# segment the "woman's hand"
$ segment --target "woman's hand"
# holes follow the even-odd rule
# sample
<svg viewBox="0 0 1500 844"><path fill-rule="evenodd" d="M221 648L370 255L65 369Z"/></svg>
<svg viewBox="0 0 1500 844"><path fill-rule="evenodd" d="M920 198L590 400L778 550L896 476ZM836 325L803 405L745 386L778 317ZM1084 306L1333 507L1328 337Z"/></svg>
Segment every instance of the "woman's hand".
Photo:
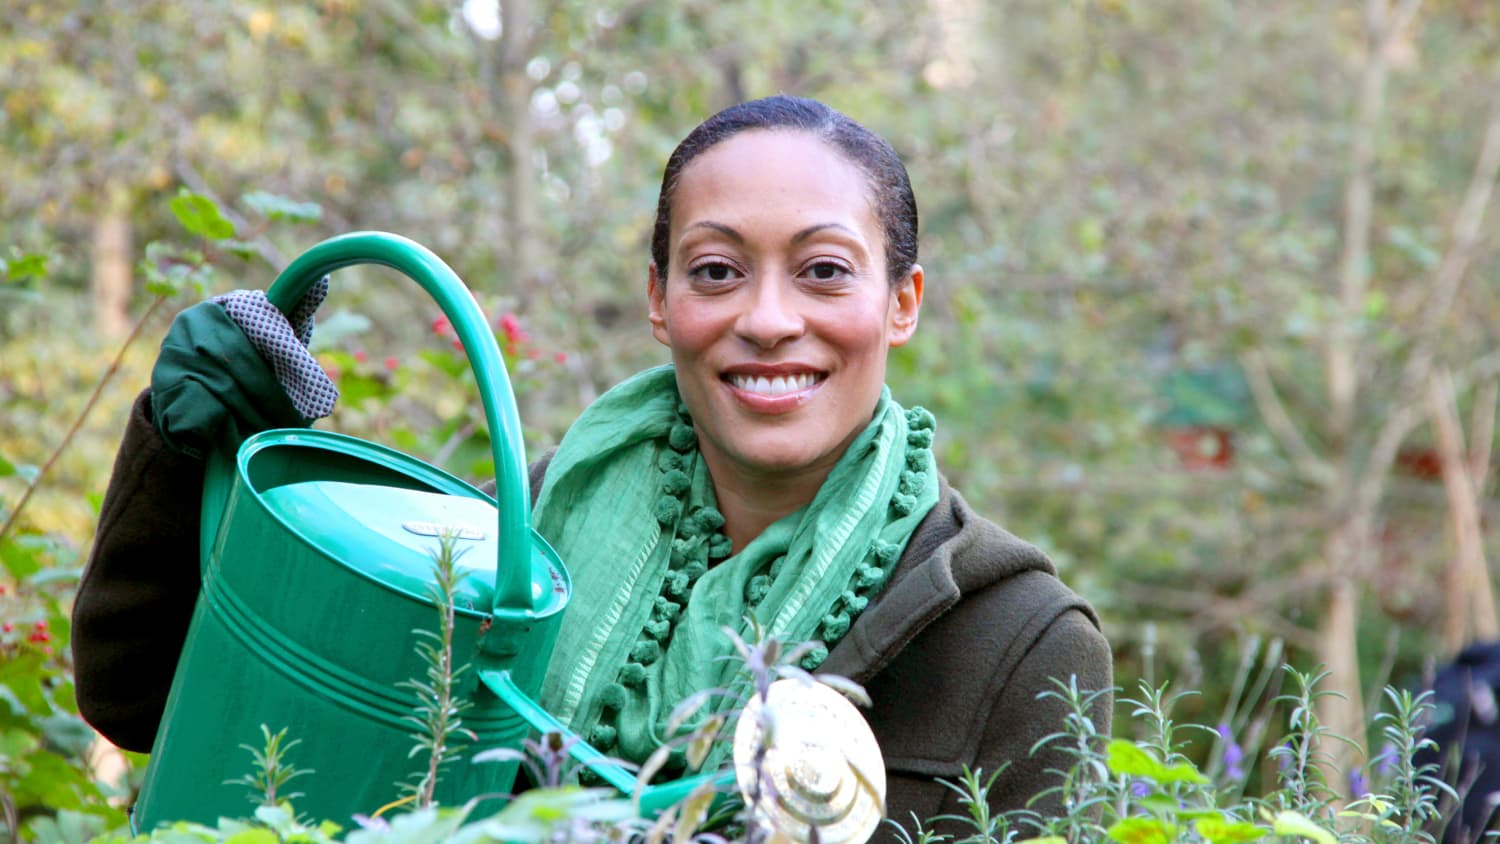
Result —
<svg viewBox="0 0 1500 844"><path fill-rule="evenodd" d="M232 447L258 431L279 427L303 427L331 412L339 393L307 348L313 325L313 314L327 293L326 278L314 286L288 319L258 291L235 291L188 308L177 315L166 336L151 375L153 423L163 439L174 450L199 458L217 446Z"/></svg>

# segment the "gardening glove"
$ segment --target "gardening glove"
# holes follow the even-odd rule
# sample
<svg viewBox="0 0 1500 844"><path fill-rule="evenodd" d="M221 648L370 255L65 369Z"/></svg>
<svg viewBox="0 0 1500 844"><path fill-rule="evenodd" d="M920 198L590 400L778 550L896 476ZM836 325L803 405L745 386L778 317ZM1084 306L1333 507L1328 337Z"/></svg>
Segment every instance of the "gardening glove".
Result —
<svg viewBox="0 0 1500 844"><path fill-rule="evenodd" d="M215 447L237 447L242 440L259 431L277 427L304 427L331 413L338 396L337 389L307 349L313 329L313 315L329 289L326 277L313 286L288 318L259 291L236 290L181 311L168 330L151 376L153 421L164 442L177 451L200 459Z"/></svg>

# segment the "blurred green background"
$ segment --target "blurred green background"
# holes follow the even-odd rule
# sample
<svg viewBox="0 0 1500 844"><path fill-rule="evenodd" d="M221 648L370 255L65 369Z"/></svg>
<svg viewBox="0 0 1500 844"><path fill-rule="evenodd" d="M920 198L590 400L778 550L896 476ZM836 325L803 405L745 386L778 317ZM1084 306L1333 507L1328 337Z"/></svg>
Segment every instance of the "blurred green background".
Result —
<svg viewBox="0 0 1500 844"><path fill-rule="evenodd" d="M1066 580L1099 607L1127 689L1140 677L1204 691L1184 706L1210 721L1236 708L1234 685L1261 656L1333 667L1332 685L1350 698L1327 713L1349 735L1366 723L1357 705L1384 681L1407 682L1470 639L1497 635L1485 561L1496 552L1491 456L1500 356L1500 212L1490 195L1500 154L1500 5L1489 0L1153 0L817 0L726 3L715 0L405 0L9 2L0 9L0 515L7 516L56 451L137 322L141 327L78 434L48 469L6 538L0 615L20 625L0 638L9 658L31 653L35 617L64 625L68 591L87 546L121 426L173 311L198 300L193 288L159 302L146 282L201 263L206 293L268 285L280 265L323 237L358 229L392 230L423 242L451 263L491 312L513 368L532 454L555 442L584 405L628 373L666 359L644 324L647 247L662 164L677 140L714 110L780 91L823 99L889 139L906 160L920 203L927 300L916 341L892 357L894 394L937 414L939 464L976 508L1051 553ZM346 395L328 426L389 443L475 478L488 469L475 395L420 290L376 271L338 275L315 346ZM213 200L236 231L216 243L186 229L169 204L183 189ZM40 570L59 572L46 600L30 579ZM45 655L66 676L67 654Z"/></svg>

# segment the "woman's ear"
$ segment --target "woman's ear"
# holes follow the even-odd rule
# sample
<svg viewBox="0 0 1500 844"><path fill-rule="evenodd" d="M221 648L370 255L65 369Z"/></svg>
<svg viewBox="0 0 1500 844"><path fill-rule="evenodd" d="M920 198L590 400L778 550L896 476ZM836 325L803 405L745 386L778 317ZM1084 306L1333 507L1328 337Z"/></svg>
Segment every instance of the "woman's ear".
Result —
<svg viewBox="0 0 1500 844"><path fill-rule="evenodd" d="M652 327L653 336L661 343L670 347L665 304L665 280L658 272L657 267L653 261L649 266L648 273L648 319Z"/></svg>
<svg viewBox="0 0 1500 844"><path fill-rule="evenodd" d="M924 274L920 265L913 264L906 276L893 291L888 338L890 347L900 347L910 340L917 327L923 292Z"/></svg>

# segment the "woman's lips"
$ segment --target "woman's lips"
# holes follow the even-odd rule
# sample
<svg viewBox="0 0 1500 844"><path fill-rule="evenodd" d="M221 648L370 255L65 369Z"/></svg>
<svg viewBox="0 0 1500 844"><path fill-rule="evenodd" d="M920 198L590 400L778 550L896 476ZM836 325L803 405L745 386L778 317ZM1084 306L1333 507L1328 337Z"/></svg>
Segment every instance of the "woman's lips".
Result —
<svg viewBox="0 0 1500 844"><path fill-rule="evenodd" d="M783 412L801 405L813 394L826 378L826 373L807 371L790 373L764 373L758 374L742 372L726 373L722 379L730 388L736 399L750 410L766 413Z"/></svg>
<svg viewBox="0 0 1500 844"><path fill-rule="evenodd" d="M822 379L820 375L810 372L796 374L767 376L763 375L732 374L725 377L735 388L771 397L779 396L807 389Z"/></svg>

